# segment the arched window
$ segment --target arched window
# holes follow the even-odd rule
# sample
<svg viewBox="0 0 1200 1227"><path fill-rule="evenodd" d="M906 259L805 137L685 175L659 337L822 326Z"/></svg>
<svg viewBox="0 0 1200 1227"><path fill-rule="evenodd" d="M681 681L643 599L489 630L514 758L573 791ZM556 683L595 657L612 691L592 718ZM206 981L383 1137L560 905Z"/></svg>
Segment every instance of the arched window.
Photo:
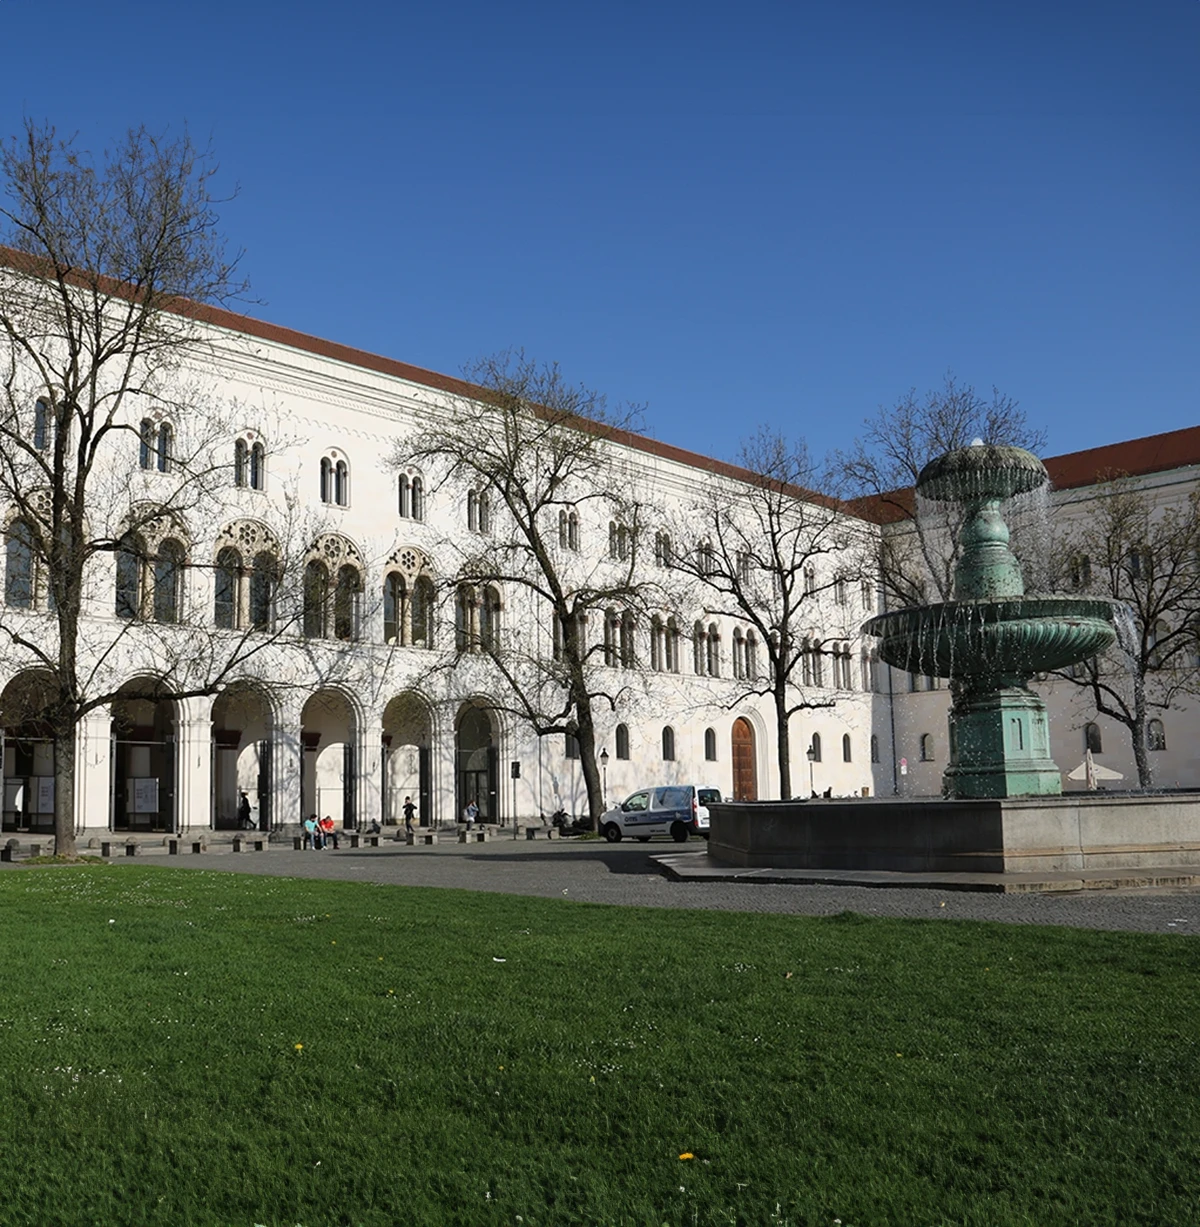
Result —
<svg viewBox="0 0 1200 1227"><path fill-rule="evenodd" d="M408 475L400 474L398 478L398 515L403 518L409 518L411 511L411 502L410 481Z"/></svg>
<svg viewBox="0 0 1200 1227"><path fill-rule="evenodd" d="M1158 620L1147 631L1147 668L1157 670L1163 668L1164 656L1161 644L1169 637L1170 631L1168 626L1164 621Z"/></svg>
<svg viewBox="0 0 1200 1227"><path fill-rule="evenodd" d="M880 755L879 740L877 735L872 734L870 738L870 762L877 765L880 761Z"/></svg>
<svg viewBox="0 0 1200 1227"><path fill-rule="evenodd" d="M617 760L628 760L630 756L629 730L626 724L622 723L617 725L615 735L616 756Z"/></svg>
<svg viewBox="0 0 1200 1227"><path fill-rule="evenodd" d="M154 620L161 623L175 623L180 620L182 603L182 587L185 554L182 544L172 539L167 539L160 544L153 566L154 604Z"/></svg>
<svg viewBox="0 0 1200 1227"><path fill-rule="evenodd" d="M348 466L346 461L339 459L335 465L334 474L334 501L339 506L347 506L349 502L349 481Z"/></svg>
<svg viewBox="0 0 1200 1227"><path fill-rule="evenodd" d="M633 668L636 664L635 622L632 612L626 611L621 617L620 638L620 655L622 668Z"/></svg>
<svg viewBox="0 0 1200 1227"><path fill-rule="evenodd" d="M173 427L169 424L164 422L159 425L157 433L156 460L156 466L159 472L169 472L173 461L174 443L174 436Z"/></svg>
<svg viewBox="0 0 1200 1227"><path fill-rule="evenodd" d="M402 643L406 596L406 586L403 576L395 572L391 572L385 577L383 597L384 639L386 643L394 645Z"/></svg>
<svg viewBox="0 0 1200 1227"><path fill-rule="evenodd" d="M1167 747L1164 725L1162 719L1154 718L1147 723L1147 748L1151 751L1165 751Z"/></svg>
<svg viewBox="0 0 1200 1227"><path fill-rule="evenodd" d="M479 497L478 492L470 490L467 496L467 524L469 531L475 532L479 532Z"/></svg>
<svg viewBox="0 0 1200 1227"><path fill-rule="evenodd" d="M242 560L238 551L230 546L219 551L214 572L214 624L219 629L234 629L238 624L239 588L242 569Z"/></svg>
<svg viewBox="0 0 1200 1227"><path fill-rule="evenodd" d="M320 498L323 503L331 503L333 499L333 468L331 460L327 457L322 457L320 464Z"/></svg>
<svg viewBox="0 0 1200 1227"><path fill-rule="evenodd" d="M664 632L661 618L656 614L651 618L650 637L650 666L653 671L663 671L665 666L664 657Z"/></svg>
<svg viewBox="0 0 1200 1227"><path fill-rule="evenodd" d="M617 534L617 542L618 558L623 561L627 560L629 556L630 544L630 535L629 531L625 525L619 524Z"/></svg>
<svg viewBox="0 0 1200 1227"><path fill-rule="evenodd" d="M655 564L660 567L669 568L672 564L672 553L671 540L669 534L665 532L657 532L655 539Z"/></svg>
<svg viewBox="0 0 1200 1227"><path fill-rule="evenodd" d="M675 737L673 729L669 726L665 726L662 731L662 757L664 761L674 761L675 757Z"/></svg>
<svg viewBox="0 0 1200 1227"><path fill-rule="evenodd" d="M714 623L709 626L706 649L706 665L709 676L720 677L720 638L717 625Z"/></svg>
<svg viewBox="0 0 1200 1227"><path fill-rule="evenodd" d="M825 686L823 659L822 653L819 644L813 646L811 655L812 661L812 665L813 685L819 688Z"/></svg>
<svg viewBox="0 0 1200 1227"><path fill-rule="evenodd" d="M815 593L817 584L815 567L809 565L804 568L803 575L803 579L804 595L810 595Z"/></svg>
<svg viewBox="0 0 1200 1227"><path fill-rule="evenodd" d="M615 667L619 660L620 618L616 611L610 608L605 614L604 631L604 658L606 666Z"/></svg>
<svg viewBox="0 0 1200 1227"><path fill-rule="evenodd" d="M1072 557L1070 564L1070 577L1072 588L1077 591L1084 590L1090 586L1092 577L1092 571L1090 559L1087 555L1078 554Z"/></svg>
<svg viewBox="0 0 1200 1227"><path fill-rule="evenodd" d="M478 531L485 535L491 532L490 500L488 492L484 490L479 493L478 500Z"/></svg>
<svg viewBox="0 0 1200 1227"><path fill-rule="evenodd" d="M423 481L420 476L414 476L411 481L411 516L413 520L420 522L425 519L425 505Z"/></svg>
<svg viewBox="0 0 1200 1227"><path fill-rule="evenodd" d="M269 630L273 622L274 595L277 582L278 566L276 558L270 553L264 551L256 554L251 568L249 591L249 614L251 626L256 630Z"/></svg>
<svg viewBox="0 0 1200 1227"><path fill-rule="evenodd" d="M920 759L924 762L930 762L934 761L934 742L932 734L927 733L920 736Z"/></svg>
<svg viewBox="0 0 1200 1227"><path fill-rule="evenodd" d="M680 659L680 632L675 617L669 617L665 633L665 665L668 672L679 673L681 668Z"/></svg>
<svg viewBox="0 0 1200 1227"><path fill-rule="evenodd" d="M458 652L465 652L472 647L474 636L472 625L475 614L475 599L474 590L468 585L460 585L456 591L455 602L455 647Z"/></svg>
<svg viewBox="0 0 1200 1227"><path fill-rule="evenodd" d="M1085 751L1089 750L1094 754L1102 753L1102 737L1100 727L1095 723L1087 723L1084 729L1084 735Z"/></svg>
<svg viewBox="0 0 1200 1227"><path fill-rule="evenodd" d="M32 534L27 522L18 520L11 525L6 535L5 604L12 608L23 609L33 609L36 597L36 574Z"/></svg>
<svg viewBox="0 0 1200 1227"><path fill-rule="evenodd" d="M701 622L697 621L694 625L693 632L694 666L695 675L702 676L706 673L707 665L707 634Z"/></svg>
<svg viewBox="0 0 1200 1227"><path fill-rule="evenodd" d="M357 568L346 563L339 568L334 596L334 637L340 640L347 641L357 638L359 614L359 600L362 590L361 576Z"/></svg>
<svg viewBox="0 0 1200 1227"><path fill-rule="evenodd" d="M564 550L568 548L568 532L567 513L565 509L560 509L558 515L558 522L559 544L560 548Z"/></svg>
<svg viewBox="0 0 1200 1227"><path fill-rule="evenodd" d="M732 671L735 679L741 679L745 676L744 642L743 634L740 628L735 628L732 639Z"/></svg>
<svg viewBox="0 0 1200 1227"><path fill-rule="evenodd" d="M498 651L500 646L500 627L501 605L499 593L494 587L487 587L483 591L479 607L479 646L484 651L494 653Z"/></svg>
<svg viewBox="0 0 1200 1227"><path fill-rule="evenodd" d="M309 562L305 569L303 595L303 612L302 629L305 636L311 638L324 638L326 633L326 623L329 592L329 572L324 563L314 560Z"/></svg>
<svg viewBox="0 0 1200 1227"><path fill-rule="evenodd" d="M753 631L747 633L745 643L745 676L748 680L757 681L759 676L758 643Z"/></svg>
<svg viewBox="0 0 1200 1227"><path fill-rule="evenodd" d="M153 422L149 419L142 419L139 428L139 466L144 470L149 470L153 468L155 430Z"/></svg>
<svg viewBox="0 0 1200 1227"><path fill-rule="evenodd" d="M411 625L412 647L432 648L434 640L433 627L434 596L432 581L424 575L414 580L412 596Z"/></svg>
<svg viewBox="0 0 1200 1227"><path fill-rule="evenodd" d="M852 748L850 734L843 734L842 741L842 745L843 761L847 763L852 762Z"/></svg>
<svg viewBox="0 0 1200 1227"><path fill-rule="evenodd" d="M811 737L810 750L813 762L818 762L822 761L822 749L820 733L814 732Z"/></svg>
<svg viewBox="0 0 1200 1227"><path fill-rule="evenodd" d="M248 448L245 439L236 439L234 447L234 470L235 486L241 488L247 486L249 477Z"/></svg>
<svg viewBox="0 0 1200 1227"><path fill-rule="evenodd" d="M261 492L265 487L265 448L261 442L254 442L250 449L250 488Z"/></svg>
<svg viewBox="0 0 1200 1227"><path fill-rule="evenodd" d="M703 540L697 545L697 568L700 576L709 576L714 574L716 569L716 562L715 555L711 541Z"/></svg>
<svg viewBox="0 0 1200 1227"><path fill-rule="evenodd" d="M49 451L51 435L52 416L49 404L46 400L40 398L36 401L34 414L33 447L39 451Z"/></svg>
<svg viewBox="0 0 1200 1227"><path fill-rule="evenodd" d="M578 760L580 757L580 746L576 732L569 731L564 735L565 745L565 757L569 760Z"/></svg>
<svg viewBox="0 0 1200 1227"><path fill-rule="evenodd" d="M711 728L706 728L704 735L705 757L706 761L717 761L717 740L715 730Z"/></svg>
<svg viewBox="0 0 1200 1227"><path fill-rule="evenodd" d="M579 529L579 521L577 512L572 510L568 513L567 522L567 529L568 531L567 542L568 547L571 551L578 552L580 548Z"/></svg>
<svg viewBox="0 0 1200 1227"><path fill-rule="evenodd" d="M127 533L122 539L116 552L115 615L123 619L133 619L138 617L141 609L141 553L136 537Z"/></svg>

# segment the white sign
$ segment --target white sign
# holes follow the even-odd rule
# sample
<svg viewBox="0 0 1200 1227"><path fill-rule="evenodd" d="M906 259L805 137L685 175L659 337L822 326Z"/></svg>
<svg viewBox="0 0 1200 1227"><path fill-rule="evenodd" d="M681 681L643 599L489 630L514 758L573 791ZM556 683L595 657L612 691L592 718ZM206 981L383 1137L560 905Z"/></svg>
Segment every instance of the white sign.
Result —
<svg viewBox="0 0 1200 1227"><path fill-rule="evenodd" d="M900 760L900 775L907 775L908 767L907 757L902 757Z"/></svg>
<svg viewBox="0 0 1200 1227"><path fill-rule="evenodd" d="M159 807L158 802L158 779L149 777L131 779L128 784L132 795L132 813L157 813Z"/></svg>
<svg viewBox="0 0 1200 1227"><path fill-rule="evenodd" d="M55 794L55 777L36 777L36 797L35 812L42 814L50 814L54 812Z"/></svg>

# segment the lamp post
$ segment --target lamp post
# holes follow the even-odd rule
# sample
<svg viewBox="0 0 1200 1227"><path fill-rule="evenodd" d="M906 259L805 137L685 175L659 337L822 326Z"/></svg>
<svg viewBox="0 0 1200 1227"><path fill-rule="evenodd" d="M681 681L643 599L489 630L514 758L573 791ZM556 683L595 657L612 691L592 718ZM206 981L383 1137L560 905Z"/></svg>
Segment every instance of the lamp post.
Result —
<svg viewBox="0 0 1200 1227"><path fill-rule="evenodd" d="M815 749L810 745L806 752L807 757L810 769L810 795L815 797L814 770L814 764L817 757Z"/></svg>
<svg viewBox="0 0 1200 1227"><path fill-rule="evenodd" d="M607 792L606 775L609 756L606 748L602 748L599 757L600 764L602 769L602 808L607 809L607 804L606 800Z"/></svg>

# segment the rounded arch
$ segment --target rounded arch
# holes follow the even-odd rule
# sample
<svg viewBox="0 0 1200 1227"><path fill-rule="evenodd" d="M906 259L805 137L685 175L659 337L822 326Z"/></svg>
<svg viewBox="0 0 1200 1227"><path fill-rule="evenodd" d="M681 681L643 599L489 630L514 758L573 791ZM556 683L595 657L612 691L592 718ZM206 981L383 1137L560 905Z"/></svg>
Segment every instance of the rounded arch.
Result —
<svg viewBox="0 0 1200 1227"><path fill-rule="evenodd" d="M256 679L242 679L227 686L214 700L211 711L213 758L212 804L211 822L214 829L234 829L247 826L265 831L272 829L272 739L277 717L276 705L268 689ZM241 804L244 793L247 805Z"/></svg>
<svg viewBox="0 0 1200 1227"><path fill-rule="evenodd" d="M460 705L455 720L456 813L461 816L472 802L478 807L478 822L496 822L500 820L499 767L500 726L494 706L484 700L472 699Z"/></svg>
<svg viewBox="0 0 1200 1227"><path fill-rule="evenodd" d="M357 697L347 690L331 686L315 691L305 702L300 716L302 753L301 758L300 821L312 815L328 816L345 829L355 829L357 825L357 782L361 767L357 760L358 732L363 726L364 713Z"/></svg>
<svg viewBox="0 0 1200 1227"><path fill-rule="evenodd" d="M153 676L141 675L126 681L111 706L111 733L113 745L113 783L111 825L115 831L176 831L177 730L181 715L178 702L164 693L161 680Z"/></svg>
<svg viewBox="0 0 1200 1227"><path fill-rule="evenodd" d="M1 825L5 831L53 832L54 822L55 739L53 725L47 717L55 698L55 683L52 675L43 670L27 670L12 677L0 692L0 727L3 731L2 784L3 809Z"/></svg>
<svg viewBox="0 0 1200 1227"><path fill-rule="evenodd" d="M739 716L733 723L731 730L731 756L733 779L733 796L735 801L754 801L758 799L757 749L754 727L750 720L744 716Z"/></svg>
<svg viewBox="0 0 1200 1227"><path fill-rule="evenodd" d="M416 691L408 690L395 695L387 704L382 714L382 744L384 787L383 796L383 817L386 824L394 825L403 821L403 811L406 798L411 798L416 807L417 825L430 825L437 816L433 813L432 754L435 715L426 699Z"/></svg>

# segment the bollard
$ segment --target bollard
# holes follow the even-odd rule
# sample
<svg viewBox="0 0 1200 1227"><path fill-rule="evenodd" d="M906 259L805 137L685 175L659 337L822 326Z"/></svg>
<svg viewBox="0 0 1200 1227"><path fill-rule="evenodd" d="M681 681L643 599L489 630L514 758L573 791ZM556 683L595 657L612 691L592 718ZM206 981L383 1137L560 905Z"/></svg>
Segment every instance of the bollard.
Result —
<svg viewBox="0 0 1200 1227"><path fill-rule="evenodd" d="M42 853L42 845L38 844L31 844L29 855L32 858L40 857Z"/></svg>
<svg viewBox="0 0 1200 1227"><path fill-rule="evenodd" d="M112 846L110 842L102 842L100 846L101 856L105 858L111 857L112 853Z"/></svg>
<svg viewBox="0 0 1200 1227"><path fill-rule="evenodd" d="M298 851L303 850L303 842L302 837L298 836L293 838L293 850Z"/></svg>
<svg viewBox="0 0 1200 1227"><path fill-rule="evenodd" d="M375 835L367 837L367 846L378 848L379 846L379 836Z"/></svg>
<svg viewBox="0 0 1200 1227"><path fill-rule="evenodd" d="M256 839L252 844L253 851L258 852L263 852L265 849L265 841L261 839Z"/></svg>
<svg viewBox="0 0 1200 1227"><path fill-rule="evenodd" d="M178 855L179 851L179 841L176 839L172 839L168 841L168 851L169 855Z"/></svg>
<svg viewBox="0 0 1200 1227"><path fill-rule="evenodd" d="M134 841L128 841L125 846L125 855L128 857L133 857L137 855L139 851L139 844Z"/></svg>
<svg viewBox="0 0 1200 1227"><path fill-rule="evenodd" d="M196 841L192 843L192 850L193 854L202 854L205 850L202 841Z"/></svg>
<svg viewBox="0 0 1200 1227"><path fill-rule="evenodd" d="M349 837L351 849L355 849L359 847L360 839L359 835L356 833L351 833Z"/></svg>

